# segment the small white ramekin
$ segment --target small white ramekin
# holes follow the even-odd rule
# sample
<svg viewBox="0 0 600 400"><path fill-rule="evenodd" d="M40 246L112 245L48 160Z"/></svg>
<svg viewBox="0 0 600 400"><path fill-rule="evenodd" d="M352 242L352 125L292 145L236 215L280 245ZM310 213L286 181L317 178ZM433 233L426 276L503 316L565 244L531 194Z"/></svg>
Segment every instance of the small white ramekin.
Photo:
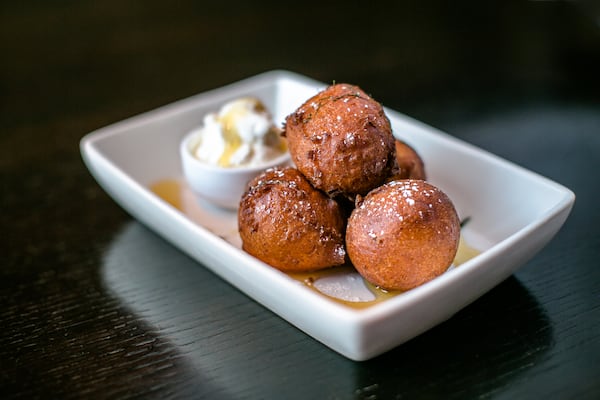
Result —
<svg viewBox="0 0 600 400"><path fill-rule="evenodd" d="M191 188L199 198L222 208L231 209L237 209L243 194L249 181L268 168L286 165L290 163L290 156L288 151L280 156L261 165L233 167L225 168L205 163L192 156L193 149L197 143L197 132L192 132L183 138L180 145L180 156L184 176Z"/></svg>

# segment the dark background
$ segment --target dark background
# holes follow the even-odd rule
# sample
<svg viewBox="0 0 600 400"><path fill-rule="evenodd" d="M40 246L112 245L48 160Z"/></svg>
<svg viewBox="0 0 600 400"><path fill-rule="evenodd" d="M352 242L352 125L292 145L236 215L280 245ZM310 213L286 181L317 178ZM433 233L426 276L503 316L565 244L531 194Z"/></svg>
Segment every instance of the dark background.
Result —
<svg viewBox="0 0 600 400"><path fill-rule="evenodd" d="M287 2L41 1L27 0L0 4L0 228L0 395L4 398L317 398L340 399L461 398L600 398L600 214L597 204L600 193L600 10L592 1L398 2ZM555 239L513 276L448 321L384 355L363 363L349 361L314 341L207 271L128 216L100 189L83 165L78 148L80 137L93 130L155 107L271 69L288 69L325 82L344 81L361 86L382 103L544 175L572 189L578 195L573 212Z"/></svg>

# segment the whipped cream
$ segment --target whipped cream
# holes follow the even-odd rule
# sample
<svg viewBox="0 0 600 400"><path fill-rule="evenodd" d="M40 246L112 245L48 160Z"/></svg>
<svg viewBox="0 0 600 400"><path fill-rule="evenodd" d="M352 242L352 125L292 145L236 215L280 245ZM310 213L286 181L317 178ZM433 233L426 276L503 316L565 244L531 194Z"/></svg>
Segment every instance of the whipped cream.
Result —
<svg viewBox="0 0 600 400"><path fill-rule="evenodd" d="M198 136L195 146L192 150L192 155L199 160L214 165L222 167L251 166L260 165L281 155L287 151L286 141L281 136L281 131L274 124L271 116L262 102L256 98L244 97L224 104L218 112L209 114L204 117L203 125L194 131Z"/></svg>

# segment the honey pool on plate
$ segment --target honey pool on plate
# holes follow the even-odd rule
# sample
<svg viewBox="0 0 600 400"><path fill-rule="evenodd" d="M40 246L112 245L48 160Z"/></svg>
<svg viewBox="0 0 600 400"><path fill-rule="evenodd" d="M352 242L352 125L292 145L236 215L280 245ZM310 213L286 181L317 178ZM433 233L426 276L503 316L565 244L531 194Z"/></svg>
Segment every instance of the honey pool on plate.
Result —
<svg viewBox="0 0 600 400"><path fill-rule="evenodd" d="M290 277L305 285L309 288L327 297L350 307L359 309L371 306L401 293L400 291L387 291L366 282L355 270L351 265L345 265L324 270L304 273L287 273ZM150 190L160 198L180 211L193 221L201 225L213 233L239 248L241 247L241 241L237 232L237 217L235 212L227 211L202 203L198 200L184 180L180 179L164 179L150 185ZM471 247L461 238L458 251L451 268L457 267L479 254L479 251Z"/></svg>

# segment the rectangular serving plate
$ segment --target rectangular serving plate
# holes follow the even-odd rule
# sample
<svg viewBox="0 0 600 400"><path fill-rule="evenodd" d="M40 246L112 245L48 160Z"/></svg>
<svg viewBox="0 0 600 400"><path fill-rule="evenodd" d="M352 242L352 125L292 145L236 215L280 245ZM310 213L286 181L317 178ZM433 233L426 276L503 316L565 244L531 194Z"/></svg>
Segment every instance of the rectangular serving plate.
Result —
<svg viewBox="0 0 600 400"><path fill-rule="evenodd" d="M203 116L218 109L223 103L242 96L256 96L262 100L279 123L308 98L324 88L325 84L288 71L275 70L179 101L87 134L80 142L83 159L95 179L127 212L218 275L307 334L352 360L366 360L386 352L447 319L509 276L548 243L560 228L570 213L575 197L570 190L554 182L395 111L386 108L395 136L411 144L424 159L429 180L448 194L454 203L461 218L471 218L462 233L467 242L482 252L478 256L421 286L366 308L357 309L345 306L320 294L287 275L263 263L241 250L235 214L197 203L193 214L183 212L162 199L149 188L165 178L183 181L178 151L179 142L185 134L202 123Z"/></svg>

